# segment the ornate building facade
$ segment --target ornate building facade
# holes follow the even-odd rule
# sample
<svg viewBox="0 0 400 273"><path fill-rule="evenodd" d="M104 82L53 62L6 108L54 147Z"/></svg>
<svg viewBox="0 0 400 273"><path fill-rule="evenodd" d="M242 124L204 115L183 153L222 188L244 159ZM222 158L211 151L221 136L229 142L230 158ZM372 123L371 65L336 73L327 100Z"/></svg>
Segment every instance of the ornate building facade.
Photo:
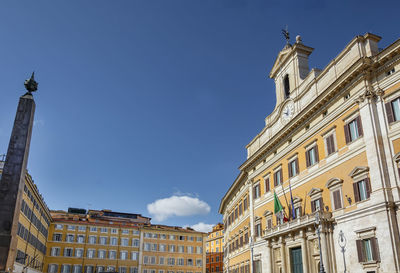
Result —
<svg viewBox="0 0 400 273"><path fill-rule="evenodd" d="M99 211L95 210L69 209L69 211L51 211L53 221L50 228L45 266L45 272L52 273L93 273L108 272L131 273L205 273L205 253L204 249L206 234L186 228L157 225L152 225L149 217L144 217L139 214L123 213L106 210Z"/></svg>
<svg viewBox="0 0 400 273"><path fill-rule="evenodd" d="M400 118L400 39L382 50L378 49L379 36L368 33L355 37L323 70L308 68L308 58L314 49L303 44L299 35L293 45L288 43L278 55L269 76L276 82L276 106L272 113L265 118L265 128L246 146L248 154L246 161L239 167L240 173L221 201L219 210L223 217L226 229L224 267L226 272L243 273L253 272L272 273L317 273L323 264L326 273L343 272L346 265L347 272L400 272L399 204ZM274 192L284 208L285 217L278 217L274 210ZM316 234L320 230L320 241ZM314 221L318 213L319 221Z"/></svg>
<svg viewBox="0 0 400 273"><path fill-rule="evenodd" d="M206 266L206 273L219 272L223 272L223 260L224 238L224 225L221 223L219 223L213 227L212 231L208 233L206 244L206 256L207 254L206 261L207 265Z"/></svg>

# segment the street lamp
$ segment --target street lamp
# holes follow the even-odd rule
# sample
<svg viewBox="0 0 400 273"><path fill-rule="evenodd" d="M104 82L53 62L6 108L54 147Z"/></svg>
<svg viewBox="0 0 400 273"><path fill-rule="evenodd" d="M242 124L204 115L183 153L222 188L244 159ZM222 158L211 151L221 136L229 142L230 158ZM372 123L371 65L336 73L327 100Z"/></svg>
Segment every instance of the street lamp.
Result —
<svg viewBox="0 0 400 273"><path fill-rule="evenodd" d="M345 253L345 249L347 241L342 230L340 230L339 234L338 243L341 248L342 256L343 254L344 269L344 273L346 273L346 266Z"/></svg>
<svg viewBox="0 0 400 273"><path fill-rule="evenodd" d="M318 237L319 248L320 262L320 266L319 273L325 273L323 262L322 252L321 248L320 235L320 219L319 212L316 212L315 217L315 221L314 226L315 226Z"/></svg>

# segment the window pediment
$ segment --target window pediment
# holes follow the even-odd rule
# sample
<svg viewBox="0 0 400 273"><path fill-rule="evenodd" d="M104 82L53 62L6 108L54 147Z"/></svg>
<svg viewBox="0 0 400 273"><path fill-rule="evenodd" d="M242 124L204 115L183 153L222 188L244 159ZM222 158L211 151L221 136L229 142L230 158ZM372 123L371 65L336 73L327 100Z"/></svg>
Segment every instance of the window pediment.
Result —
<svg viewBox="0 0 400 273"><path fill-rule="evenodd" d="M265 210L264 214L262 214L266 217L273 215L273 212L269 211L270 210Z"/></svg>
<svg viewBox="0 0 400 273"><path fill-rule="evenodd" d="M253 221L257 222L261 221L261 217L257 216L255 216L255 220Z"/></svg>
<svg viewBox="0 0 400 273"><path fill-rule="evenodd" d="M342 185L343 184L343 180L339 178L335 178L337 177L333 178L332 178L327 181L326 186L329 189L336 188Z"/></svg>
<svg viewBox="0 0 400 273"><path fill-rule="evenodd" d="M308 196L312 197L316 195L321 194L323 190L319 188L312 188L308 194Z"/></svg>
<svg viewBox="0 0 400 273"><path fill-rule="evenodd" d="M293 204L301 203L302 202L302 198L301 198L297 196L293 197Z"/></svg>
<svg viewBox="0 0 400 273"><path fill-rule="evenodd" d="M369 169L369 167L358 166L354 168L349 174L350 177L354 179L359 176L362 175L364 175L368 173Z"/></svg>
<svg viewBox="0 0 400 273"><path fill-rule="evenodd" d="M398 163L400 162L400 152L396 154L393 158L394 161Z"/></svg>

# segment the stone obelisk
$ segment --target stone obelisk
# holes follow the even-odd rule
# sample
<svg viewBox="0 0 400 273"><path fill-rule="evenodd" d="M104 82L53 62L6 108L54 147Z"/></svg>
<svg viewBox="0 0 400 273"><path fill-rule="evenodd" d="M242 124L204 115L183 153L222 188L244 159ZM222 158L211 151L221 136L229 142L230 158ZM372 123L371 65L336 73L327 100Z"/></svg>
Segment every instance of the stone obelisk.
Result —
<svg viewBox="0 0 400 273"><path fill-rule="evenodd" d="M37 90L37 82L34 81L34 72L30 79L26 80L24 84L28 92L20 98L11 135L7 153L0 182L0 271L12 272L17 250L17 229L24 185L30 144L34 117L35 104L32 93Z"/></svg>

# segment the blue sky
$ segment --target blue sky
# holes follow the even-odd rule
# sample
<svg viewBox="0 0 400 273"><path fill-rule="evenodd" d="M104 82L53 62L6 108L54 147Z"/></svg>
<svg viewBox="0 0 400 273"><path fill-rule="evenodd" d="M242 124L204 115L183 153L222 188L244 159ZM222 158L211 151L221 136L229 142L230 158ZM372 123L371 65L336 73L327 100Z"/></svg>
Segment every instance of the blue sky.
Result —
<svg viewBox="0 0 400 273"><path fill-rule="evenodd" d="M304 44L316 48L310 58L310 67L322 68L343 49L354 36L371 32L383 37L379 46L383 48L400 38L398 18L399 1L385 1L385 5L377 5L376 1L334 1L218 0L102 1L2 1L0 8L0 68L1 90L0 125L0 153L6 152L18 99L24 92L23 82L34 69L40 90L34 95L37 105L28 168L51 210L72 207L102 209L138 213L153 217L153 223L176 225L214 224L221 220L218 210L220 201L238 174L238 167L246 158L245 146L263 127L265 118L275 106L274 83L267 77L276 57L285 44L280 30L288 24L293 43L296 35L301 34Z"/></svg>

